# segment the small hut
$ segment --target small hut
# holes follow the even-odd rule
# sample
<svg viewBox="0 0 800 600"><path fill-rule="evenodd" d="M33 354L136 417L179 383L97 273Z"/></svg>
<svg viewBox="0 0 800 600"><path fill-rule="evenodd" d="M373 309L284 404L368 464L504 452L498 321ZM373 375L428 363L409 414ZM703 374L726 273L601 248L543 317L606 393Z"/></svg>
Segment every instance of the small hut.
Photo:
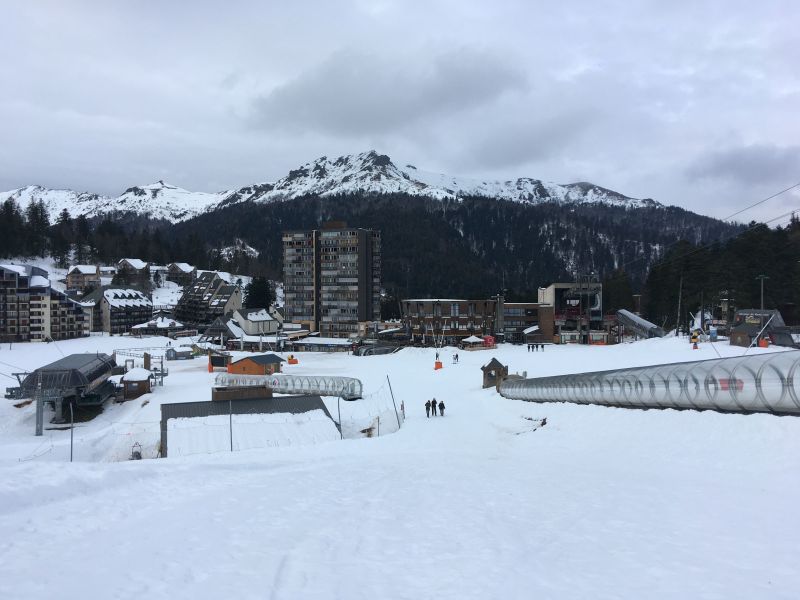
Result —
<svg viewBox="0 0 800 600"><path fill-rule="evenodd" d="M228 373L254 375L269 375L281 372L281 364L285 360L272 353L259 355L249 356L228 364Z"/></svg>
<svg viewBox="0 0 800 600"><path fill-rule="evenodd" d="M483 372L483 388L496 387L506 378L508 377L508 367L503 365L494 357L490 362L481 368Z"/></svg>
<svg viewBox="0 0 800 600"><path fill-rule="evenodd" d="M123 375L121 380L123 388L123 399L128 400L137 398L144 394L151 392L151 382L152 374L149 370L142 368L133 368Z"/></svg>

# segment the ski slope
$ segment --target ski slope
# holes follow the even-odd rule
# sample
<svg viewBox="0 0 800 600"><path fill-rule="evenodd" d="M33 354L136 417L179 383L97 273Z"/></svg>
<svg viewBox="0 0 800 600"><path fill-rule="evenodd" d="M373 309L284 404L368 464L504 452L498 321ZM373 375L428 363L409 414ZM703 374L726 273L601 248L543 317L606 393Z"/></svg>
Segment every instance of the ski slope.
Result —
<svg viewBox="0 0 800 600"><path fill-rule="evenodd" d="M745 350L722 344L693 351L686 341L666 338L608 347L550 347L542 354L507 345L495 351L461 352L459 364L451 364L451 350L443 350L444 370L433 371L434 350L407 349L392 355L359 358L343 354L301 353L296 373L359 376L367 391L379 389L389 374L397 400L405 403L407 418L400 432L381 437L143 461L109 462L103 426L150 421L160 401L196 400L213 377L188 361L175 369L143 408L137 400L111 408L96 422L81 424L82 462L68 464L61 453L70 432L51 432L54 450L41 458L28 458L35 442L29 410L2 405L0 432L0 598L331 598L354 599L395 598L796 598L800 592L800 571L795 567L800 543L800 480L795 459L800 449L800 418L514 402L482 388L480 366L495 356L515 371L534 376L741 354ZM0 361L19 364L48 358L51 345L2 347ZM62 350L114 343L154 345L155 341L99 338L60 343ZM430 396L446 402L445 416L426 419L423 404Z"/></svg>

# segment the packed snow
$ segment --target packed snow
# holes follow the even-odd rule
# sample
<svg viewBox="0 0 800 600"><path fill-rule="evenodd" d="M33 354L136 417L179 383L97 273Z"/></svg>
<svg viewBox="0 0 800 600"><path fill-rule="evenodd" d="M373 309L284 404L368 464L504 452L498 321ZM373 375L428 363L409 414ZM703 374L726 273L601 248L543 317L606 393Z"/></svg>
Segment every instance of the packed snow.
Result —
<svg viewBox="0 0 800 600"><path fill-rule="evenodd" d="M542 353L511 345L471 352L439 349L445 368L434 371L434 349L406 348L392 355L360 357L343 353L299 352L300 365L285 365L286 372L360 377L367 396L388 390L387 374L399 408L404 406L407 417L400 431L370 439L336 439L327 423L325 435L302 436L287 418L274 426L298 436L303 443L262 447L267 424L254 424L256 449L228 452L221 434L199 447L197 435L187 441L195 455L157 460L127 461L133 443L140 442L149 458L158 436L159 403L209 399L212 379L204 359L171 362L164 386L136 400L107 407L100 416L75 426L75 463L68 464L69 430L55 429L35 438L32 406L16 408L7 400L0 408L0 597L5 598L376 598L796 598L800 593L800 572L794 563L800 546L800 481L795 460L800 450L800 418L666 410L637 410L566 404L537 404L505 400L493 388L481 389L481 366L495 357L515 372L536 376L740 355L746 350L721 343L693 350L685 339L665 338L607 347L549 346ZM32 368L71 352L165 345L164 338L131 339L105 336L48 344L18 344L0 349L1 369ZM423 403L433 397L446 403L445 417L426 418ZM341 402L343 422L360 410L360 402ZM336 418L337 402L326 398L330 413Z"/></svg>

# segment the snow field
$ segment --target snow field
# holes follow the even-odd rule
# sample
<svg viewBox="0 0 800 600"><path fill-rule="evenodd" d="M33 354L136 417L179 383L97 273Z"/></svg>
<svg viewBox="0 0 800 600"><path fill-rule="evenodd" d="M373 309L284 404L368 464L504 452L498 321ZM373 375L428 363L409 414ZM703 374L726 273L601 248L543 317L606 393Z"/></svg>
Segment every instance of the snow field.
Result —
<svg viewBox="0 0 800 600"><path fill-rule="evenodd" d="M451 349L441 351L445 369L433 371L434 350L408 349L389 356L357 357L342 354L300 353L296 373L359 376L368 392L376 394L389 374L397 401L405 404L407 418L400 432L376 438L121 463L16 460L34 430L26 411L2 406L0 428L0 597L7 598L286 598L796 598L800 589L796 559L800 545L800 481L796 464L800 441L798 418L514 402L482 388L479 366L495 356L514 371L534 376L717 357L708 344L693 352L684 340L664 339L610 347L548 347L544 353L528 353L524 347L502 347L495 351L461 352L458 366L450 362ZM214 377L186 364L172 371L146 407L131 401L102 414L113 421L149 421L148 410L176 396L195 401ZM30 355L28 347L0 351L2 362L46 361L51 344ZM425 418L424 403L430 396L446 401L445 417ZM741 355L743 349L717 344L722 355ZM90 437L103 446L100 427ZM101 460L104 450L83 460Z"/></svg>

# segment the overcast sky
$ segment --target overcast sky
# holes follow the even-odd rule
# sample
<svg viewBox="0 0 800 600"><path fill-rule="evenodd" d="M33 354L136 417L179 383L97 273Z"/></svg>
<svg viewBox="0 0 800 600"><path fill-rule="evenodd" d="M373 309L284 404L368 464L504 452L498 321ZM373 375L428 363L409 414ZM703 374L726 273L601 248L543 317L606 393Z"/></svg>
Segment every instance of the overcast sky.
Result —
<svg viewBox="0 0 800 600"><path fill-rule="evenodd" d="M7 1L0 4L0 191L35 184L117 195L129 186L162 179L191 190L214 191L275 179L313 158L376 149L402 164L455 175L504 178L527 176L560 183L589 181L634 197L646 197L720 217L800 181L800 3L791 0L528 2L366 0L349 2L71 1ZM794 190L738 217L743 220L770 218L800 206L800 191Z"/></svg>

